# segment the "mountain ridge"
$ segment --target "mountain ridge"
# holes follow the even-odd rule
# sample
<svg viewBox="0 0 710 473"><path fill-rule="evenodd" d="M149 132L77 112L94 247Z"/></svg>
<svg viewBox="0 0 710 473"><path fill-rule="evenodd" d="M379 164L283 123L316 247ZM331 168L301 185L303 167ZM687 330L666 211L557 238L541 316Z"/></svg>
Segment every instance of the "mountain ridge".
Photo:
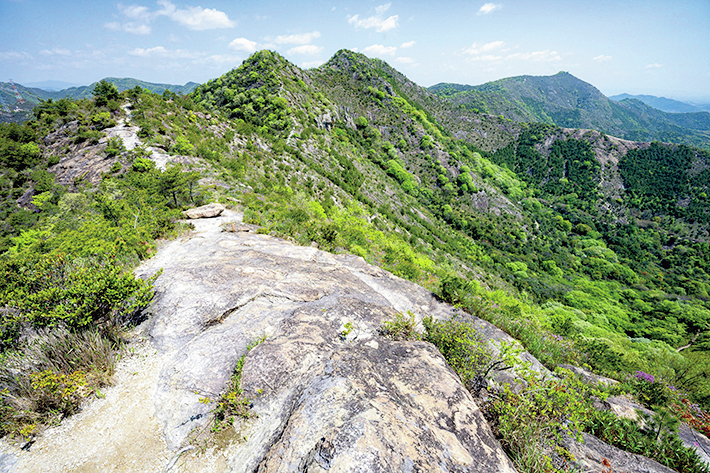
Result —
<svg viewBox="0 0 710 473"><path fill-rule="evenodd" d="M457 105L470 109L503 116L517 122L539 122L571 128L591 128L621 138L640 141L654 141L679 142L710 149L710 113L704 111L689 113L669 113L657 110L639 101L631 100L615 102L603 95L598 89L566 72L561 72L551 76L520 76L503 79L477 86L467 86L443 83L430 87L433 92Z"/></svg>
<svg viewBox="0 0 710 473"><path fill-rule="evenodd" d="M109 86L95 99L46 102L36 109L34 122L1 126L3 211L0 292L11 323L1 325L3 346L24 350L22 334L58 316L78 330L63 336L72 337L126 314L94 298L126 291L95 291L82 284L114 281L103 273L153 256L158 238L174 237L183 226L181 210L215 200L243 212L242 220L215 227L220 245L206 245L215 256L228 250L256 256L256 261L227 266L227 277L196 276L196 281L226 285L234 299L193 304L172 304L156 296L156 307L133 314L152 333L167 332L180 354L163 375L196 368L191 357L217 348L200 329L225 337L244 328L240 310L249 303L273 317L272 304L294 316L277 324L280 343L267 341L250 356L242 348L261 335L257 329L234 339L217 381L194 375L195 383L169 382L153 403L173 428L214 414L217 425L229 406L246 417L245 406L270 404L270 397L247 399L265 392L284 393L290 400L267 436L298 431L310 402L320 398L305 387L289 391L297 379L267 359L284 359L316 367L313 390L328 389L330 372L358 384L359 352L392 348L397 357L418 346L439 357L411 331L421 319L418 333L445 355L437 364L459 377L462 397L481 391L491 371L485 363L514 363L504 346L477 365L478 329L467 324L467 314L449 318L442 327L418 315L433 311L429 303L404 304L388 289L386 298L402 314L376 331L381 318L371 305L352 302L357 281L345 285L343 299L329 298L326 283L292 277L279 270L283 257L261 251L280 237L301 245L284 251L302 256L309 268L298 272L344 278L333 260L372 264L425 288L458 309L502 328L552 372L562 365L589 366L620 380L619 391L633 392L648 406L659 404L694 423L692 412L680 410L686 400L709 407L710 291L709 229L710 153L684 145L627 141L596 131L512 120L459 107L412 82L385 62L343 49L317 69L304 71L273 51L258 51L230 72L199 86L190 95L158 94L134 88L117 95ZM527 391L494 391L491 423L511 458L520 466L528 454L558 462L561 449L552 433L571 425L620 444L609 432L623 432L649 448L641 452L680 467L656 446L691 455L667 436L644 431L594 407L594 392L559 370L558 377L532 380ZM320 435L296 438L300 455L321 462L351 446ZM347 360L340 369L297 351L311 343L300 335L309 331ZM20 435L35 435L29 416L2 408L0 427ZM57 251L68 252L65 272L81 275L50 291L39 290L56 279ZM278 463L282 449L262 435L253 444L267 462ZM190 272L172 267L163 276L144 274L161 295L173 274ZM244 355L243 377L218 392L236 359ZM375 266L363 266L362 279L380 287L388 281ZM42 364L0 375L0 381L36 375ZM188 314L180 324L160 319L169 307ZM264 276L275 284L228 284L238 274L245 280ZM376 318L364 325L350 308L359 305ZM410 334L380 344L387 327ZM594 101L594 90L579 88L576 100ZM182 342L192 337L201 349L181 351ZM179 413L180 399L199 409L195 413ZM199 244L200 237L174 240L170 245ZM50 298L62 293L72 294L71 304ZM19 395L19 381L0 391ZM357 402L343 412L360 417ZM196 285L183 282L174 288L184 299L183 288ZM13 357L17 367L35 358ZM109 307L105 313L85 312L92 307ZM290 311L292 303L310 305L303 310ZM283 355L287 344L301 355ZM169 441L177 449L184 432ZM229 233L257 233L232 239ZM178 402L162 402L172 392ZM2 403L24 398L0 397ZM557 80L575 81L563 74Z"/></svg>
<svg viewBox="0 0 710 473"><path fill-rule="evenodd" d="M42 101L49 100L59 100L64 98L77 99L87 99L93 97L92 92L95 86L100 81L84 86L75 86L58 90L48 90L38 87L27 87L21 84L14 83L24 102L21 104L17 102L14 90L11 83L0 82L0 122L12 121L17 122L29 119L32 108ZM131 78L120 78L109 77L102 79L115 85L120 92L139 86L147 90L158 93L162 93L166 90L174 93L183 94L190 93L198 84L194 82L189 82L184 85L153 83Z"/></svg>
<svg viewBox="0 0 710 473"><path fill-rule="evenodd" d="M609 99L618 102L627 99L636 99L641 101L650 106L659 110L671 113L680 113L691 112L710 111L710 104L695 104L684 101L675 100L664 97L659 97L651 95L634 95L626 93L622 93L614 96L609 96Z"/></svg>

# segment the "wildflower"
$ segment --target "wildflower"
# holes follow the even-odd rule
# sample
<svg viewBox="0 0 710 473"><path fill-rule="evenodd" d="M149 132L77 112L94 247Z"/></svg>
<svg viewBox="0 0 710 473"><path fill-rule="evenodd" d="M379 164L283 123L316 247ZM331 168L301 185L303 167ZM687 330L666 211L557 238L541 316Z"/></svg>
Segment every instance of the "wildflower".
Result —
<svg viewBox="0 0 710 473"><path fill-rule="evenodd" d="M655 379L653 375L646 373L642 371L636 371L635 378L639 380L644 380L649 383L651 383L651 384L655 382Z"/></svg>

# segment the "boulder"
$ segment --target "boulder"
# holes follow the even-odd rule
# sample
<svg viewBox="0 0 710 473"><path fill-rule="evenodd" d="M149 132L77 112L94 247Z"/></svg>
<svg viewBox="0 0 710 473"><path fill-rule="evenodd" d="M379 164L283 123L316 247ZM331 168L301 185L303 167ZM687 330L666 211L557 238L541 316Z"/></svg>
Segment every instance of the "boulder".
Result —
<svg viewBox="0 0 710 473"><path fill-rule="evenodd" d="M219 216L225 209L224 205L217 203L211 203L199 207L190 209L184 212L184 214L187 218L191 219L210 218Z"/></svg>

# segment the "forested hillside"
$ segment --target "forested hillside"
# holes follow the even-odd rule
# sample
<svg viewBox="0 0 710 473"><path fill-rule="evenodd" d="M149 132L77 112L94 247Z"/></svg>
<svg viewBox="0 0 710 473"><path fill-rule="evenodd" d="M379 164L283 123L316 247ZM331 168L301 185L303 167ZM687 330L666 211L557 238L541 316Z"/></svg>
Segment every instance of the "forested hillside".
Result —
<svg viewBox="0 0 710 473"><path fill-rule="evenodd" d="M12 84L0 82L0 122L21 122L31 118L31 110L42 101L53 100L59 100L64 98L77 99L87 99L92 97L92 92L98 83L93 83L87 86L73 87L57 91L51 91L14 84L24 103L18 103ZM152 83L130 78L108 78L102 79L116 86L117 90L121 92L131 89L137 86L156 93L161 94L166 90L180 94L189 94L198 84L191 81L183 86L177 85Z"/></svg>
<svg viewBox="0 0 710 473"><path fill-rule="evenodd" d="M622 116L591 87L579 87L575 102L543 108L544 96L505 95L506 87L474 91L464 99L459 88L438 88L437 95L411 82L384 62L344 50L317 69L303 71L274 52L259 51L230 72L197 87L191 94L153 93L139 85L120 93L114 85L102 81L93 88L92 99L43 100L26 123L0 125L2 208L0 234L1 349L6 360L24 353L26 380L0 370L4 391L0 408L0 432L22 434L78 407L73 397L47 407L37 400L36 413L18 413L17 398L35 396L29 386L90 383L100 386L105 376L64 351L64 364L28 356L23 344L31 330L61 329L74 338L90 331L110 345L120 338L115 329L136 317L150 296L150 285L121 271L152 255L156 239L172 237L181 231L180 210L212 199L244 209L245 219L266 233L336 253L349 252L418 284L509 332L551 370L568 362L624 381L621 388L701 429L709 427L699 408L710 408L710 262L709 233L710 152L684 145L627 141L596 131L567 129L580 117L591 127ZM128 151L119 139L106 139L106 132L123 119L137 126L144 145ZM682 449L667 439L663 452L640 440L646 455L668 456ZM158 169L146 147L158 148L171 156L166 169ZM91 169L69 175L66 167L88 153ZM617 445L640 432L629 423L618 429ZM704 471L685 456L672 465L680 471ZM591 406L590 393L569 388ZM515 121L500 116L508 105ZM568 73L556 79L579 83ZM84 372L81 382L65 380Z"/></svg>
<svg viewBox="0 0 710 473"><path fill-rule="evenodd" d="M592 129L630 140L681 143L710 150L710 113L702 111L687 113L670 113L664 112L633 98L616 102L604 96L598 89L566 72L561 72L552 76L522 76L503 79L477 86L442 83L428 88L435 94L467 109L500 116L519 122L538 122L562 127Z"/></svg>

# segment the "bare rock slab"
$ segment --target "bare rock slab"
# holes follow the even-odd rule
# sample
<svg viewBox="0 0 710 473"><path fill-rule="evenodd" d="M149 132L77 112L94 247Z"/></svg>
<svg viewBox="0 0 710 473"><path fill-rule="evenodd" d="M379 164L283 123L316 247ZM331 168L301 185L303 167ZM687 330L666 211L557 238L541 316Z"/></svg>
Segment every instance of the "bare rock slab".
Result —
<svg viewBox="0 0 710 473"><path fill-rule="evenodd" d="M568 438L564 445L575 458L577 466L583 471L607 471L631 473L674 473L675 470L669 468L655 461L645 457L624 451L603 442L591 434L583 433L583 444Z"/></svg>
<svg viewBox="0 0 710 473"><path fill-rule="evenodd" d="M340 297L324 302L322 306L299 309L283 324L281 335L267 340L248 355L241 383L247 393L255 398L253 409L260 419L246 432L250 439L248 447L237 452L231 463L237 471L279 472L298 471L480 471L513 472L513 467L493 437L478 407L435 347L425 342L396 342L381 338L376 331L378 324L392 315L392 309L355 299ZM352 324L354 335L340 336L344 323Z"/></svg>

